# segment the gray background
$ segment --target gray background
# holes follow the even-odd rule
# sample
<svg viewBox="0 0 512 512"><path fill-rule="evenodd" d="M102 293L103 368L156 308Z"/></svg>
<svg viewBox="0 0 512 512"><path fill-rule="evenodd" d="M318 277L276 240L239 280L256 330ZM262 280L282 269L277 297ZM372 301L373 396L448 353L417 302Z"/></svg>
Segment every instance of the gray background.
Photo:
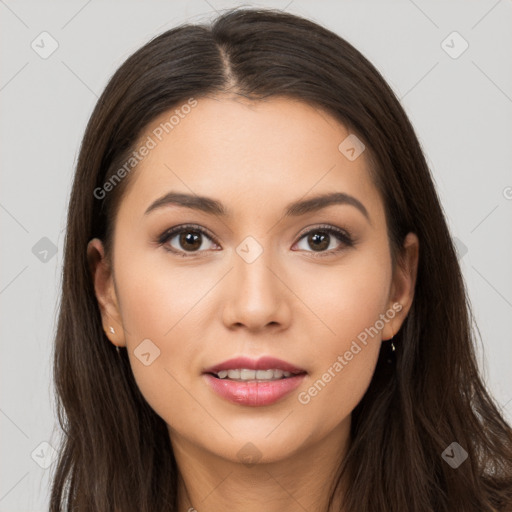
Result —
<svg viewBox="0 0 512 512"><path fill-rule="evenodd" d="M0 419L1 437L0 512L47 510L50 470L40 467L51 462L51 449L41 443L58 444L51 374L52 339L55 326L67 202L78 149L87 120L98 97L112 73L133 52L153 36L184 21L206 21L224 9L236 5L277 7L320 22L352 43L376 65L399 96L419 136L432 169L453 236L458 240L461 264L483 342L478 355L487 383L508 418L512 420L511 330L512 326L511 231L512 188L511 163L512 88L511 65L512 37L510 27L512 7L510 0L444 2L422 1L274 1L242 4L217 0L122 2L93 0L57 2L0 0L0 37L1 167L0 218L2 239L0 276L1 338L1 374ZM50 40L40 43L43 30L58 42L58 49L45 60L31 46L32 41L49 50ZM455 30L470 46L456 59L447 54L461 51L463 41L453 36L441 44Z"/></svg>

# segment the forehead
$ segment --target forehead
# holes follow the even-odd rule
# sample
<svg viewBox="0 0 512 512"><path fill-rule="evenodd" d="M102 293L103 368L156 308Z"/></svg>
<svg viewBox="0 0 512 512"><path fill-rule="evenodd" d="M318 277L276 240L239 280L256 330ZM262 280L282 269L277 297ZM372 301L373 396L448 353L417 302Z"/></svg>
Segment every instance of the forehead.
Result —
<svg viewBox="0 0 512 512"><path fill-rule="evenodd" d="M140 136L137 148L144 144L151 148L132 171L130 183L121 205L142 215L150 204L165 193L171 191L217 198L238 218L276 212L292 201L321 193L337 191L355 196L377 215L382 205L367 168L367 160L364 152L354 160L349 159L338 147L351 135L347 128L322 109L291 98L277 97L253 102L239 96L217 96L197 99L194 107L180 108L191 103L184 102L155 119Z"/></svg>

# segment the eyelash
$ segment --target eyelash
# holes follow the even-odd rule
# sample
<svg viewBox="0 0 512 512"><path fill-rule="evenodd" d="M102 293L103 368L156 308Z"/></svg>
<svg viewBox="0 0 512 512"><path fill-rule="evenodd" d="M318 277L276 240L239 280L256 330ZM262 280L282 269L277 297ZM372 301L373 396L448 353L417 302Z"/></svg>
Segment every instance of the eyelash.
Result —
<svg viewBox="0 0 512 512"><path fill-rule="evenodd" d="M159 246L161 246L167 251L184 258L196 256L208 251L193 251L188 253L183 251L179 251L165 244L177 234L189 231L193 231L205 236L218 245L219 245L214 236L206 230L197 225L189 224L184 225L176 226L167 230L159 236L157 241ZM349 232L330 225L320 225L303 233L299 237L298 242L310 234L320 232L335 236L343 245L339 248L326 251L317 252L313 251L305 251L312 252L312 257L325 257L339 252L348 247L352 247L356 244Z"/></svg>

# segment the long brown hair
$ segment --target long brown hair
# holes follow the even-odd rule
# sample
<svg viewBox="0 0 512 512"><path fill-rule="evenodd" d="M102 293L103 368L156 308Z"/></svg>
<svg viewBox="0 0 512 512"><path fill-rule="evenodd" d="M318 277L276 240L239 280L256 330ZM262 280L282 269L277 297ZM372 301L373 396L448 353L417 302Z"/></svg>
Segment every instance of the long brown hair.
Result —
<svg viewBox="0 0 512 512"><path fill-rule="evenodd" d="M483 384L475 359L473 319L456 253L429 170L416 135L397 98L373 65L344 39L307 19L275 10L235 9L220 16L210 25L182 25L156 37L128 58L112 77L95 108L84 135L69 204L60 308L55 343L54 373L59 421L64 437L53 479L50 511L151 512L177 510L178 471L165 423L149 406L138 389L125 351L120 358L104 333L86 255L87 242L94 237L102 238L109 255L116 212L131 175L126 176L103 198L96 194L125 162L145 127L157 116L193 98L220 93L238 93L255 100L278 95L297 99L326 110L365 142L371 159L371 173L384 201L391 251L395 263L406 233L415 232L421 242L414 302L401 330L395 335L396 357L390 366L383 348L370 387L352 414L351 445L332 482L331 504L343 474L349 482L344 504L346 512L434 512L512 510L512 431ZM457 469L452 468L441 455L455 441L469 456Z"/></svg>

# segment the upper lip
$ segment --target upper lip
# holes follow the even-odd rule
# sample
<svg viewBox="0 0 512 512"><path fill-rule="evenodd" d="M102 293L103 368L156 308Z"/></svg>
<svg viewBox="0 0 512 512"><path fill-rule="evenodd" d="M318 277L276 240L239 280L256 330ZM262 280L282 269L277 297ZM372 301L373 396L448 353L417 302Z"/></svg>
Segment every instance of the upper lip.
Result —
<svg viewBox="0 0 512 512"><path fill-rule="evenodd" d="M269 356L265 356L256 360L246 357L239 357L231 359L225 361L205 369L202 373L217 373L222 370L239 369L268 370L266 369L277 369L293 373L307 373L304 369L299 368L285 361Z"/></svg>

